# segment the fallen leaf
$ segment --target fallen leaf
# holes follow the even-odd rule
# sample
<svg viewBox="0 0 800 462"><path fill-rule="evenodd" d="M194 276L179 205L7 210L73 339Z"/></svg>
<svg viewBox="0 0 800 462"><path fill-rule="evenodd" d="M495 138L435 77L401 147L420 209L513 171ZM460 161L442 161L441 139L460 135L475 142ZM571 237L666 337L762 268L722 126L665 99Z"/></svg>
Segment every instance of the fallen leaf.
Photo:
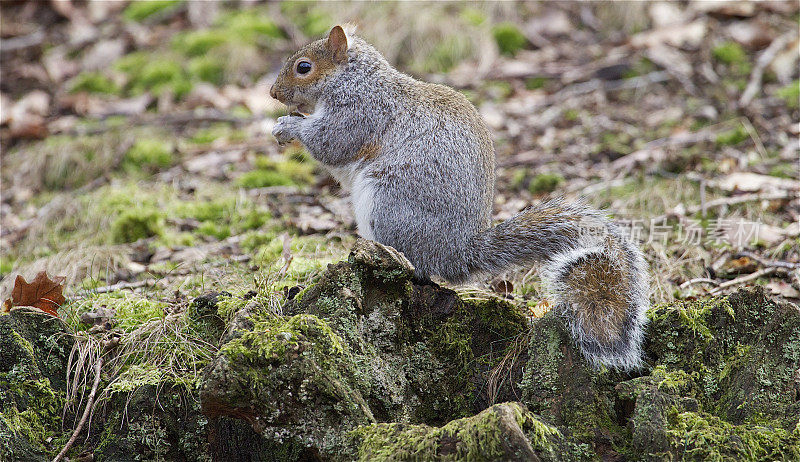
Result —
<svg viewBox="0 0 800 462"><path fill-rule="evenodd" d="M755 272L758 268L758 263L754 260L746 256L744 256L739 258L733 259L726 262L721 269L725 274L749 274Z"/></svg>
<svg viewBox="0 0 800 462"><path fill-rule="evenodd" d="M693 2L690 6L695 10L704 13L713 13L721 16L736 17L750 17L756 14L756 3L748 0L702 0Z"/></svg>
<svg viewBox="0 0 800 462"><path fill-rule="evenodd" d="M17 276L12 293L12 302L13 306L30 306L38 308L54 316L58 316L57 310L66 300L63 294L63 285L64 277L54 277L54 281L50 279L45 271L40 271L33 280L29 283L20 275Z"/></svg>
<svg viewBox="0 0 800 462"><path fill-rule="evenodd" d="M727 28L728 35L734 40L747 48L756 50L761 49L769 45L775 37L773 31L765 23L758 21L741 21L730 24Z"/></svg>
<svg viewBox="0 0 800 462"><path fill-rule="evenodd" d="M10 134L11 138L42 138L47 135L47 130L44 120L44 116L49 112L50 96L42 90L34 90L26 95L14 104L10 112L9 118Z"/></svg>
<svg viewBox="0 0 800 462"><path fill-rule="evenodd" d="M791 298L800 298L800 292L796 289L790 284L784 281L773 281L766 284L766 288L774 295L780 295L784 297Z"/></svg>
<svg viewBox="0 0 800 462"><path fill-rule="evenodd" d="M659 28L651 31L642 32L635 35L630 39L630 45L636 48L647 48L667 44L673 46L682 48L686 47L694 49L702 43L707 31L707 24L705 19L700 19L687 24L676 24Z"/></svg>
<svg viewBox="0 0 800 462"><path fill-rule="evenodd" d="M796 190L800 189L800 185L796 180L764 175L748 172L735 172L717 181L716 186L726 191L750 192L784 190Z"/></svg>

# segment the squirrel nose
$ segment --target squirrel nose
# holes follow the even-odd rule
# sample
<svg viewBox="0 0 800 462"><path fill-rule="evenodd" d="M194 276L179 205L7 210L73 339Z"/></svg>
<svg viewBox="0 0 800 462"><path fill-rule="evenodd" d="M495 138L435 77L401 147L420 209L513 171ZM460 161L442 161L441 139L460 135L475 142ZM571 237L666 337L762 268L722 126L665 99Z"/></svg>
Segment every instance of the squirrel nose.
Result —
<svg viewBox="0 0 800 462"><path fill-rule="evenodd" d="M277 99L277 93L275 89L275 85L271 86L269 93L272 98Z"/></svg>

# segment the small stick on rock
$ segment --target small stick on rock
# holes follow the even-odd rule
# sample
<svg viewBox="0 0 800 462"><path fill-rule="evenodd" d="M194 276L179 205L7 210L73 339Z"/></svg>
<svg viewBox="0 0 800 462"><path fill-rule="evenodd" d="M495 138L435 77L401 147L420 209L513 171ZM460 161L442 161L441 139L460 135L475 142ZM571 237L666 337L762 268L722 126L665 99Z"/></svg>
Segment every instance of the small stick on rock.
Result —
<svg viewBox="0 0 800 462"><path fill-rule="evenodd" d="M99 386L101 375L101 371L103 364L103 360L100 356L94 366L95 374L95 379L82 416L78 424L70 438L64 447L54 459L52 462L59 462L73 445L81 431L91 411L96 393Z"/></svg>
<svg viewBox="0 0 800 462"><path fill-rule="evenodd" d="M762 276L764 276L775 272L779 269L776 267L769 267L755 272L751 274L722 283L716 288L709 292L712 295L717 295L723 291L726 288L733 286L742 284L756 279Z"/></svg>
<svg viewBox="0 0 800 462"><path fill-rule="evenodd" d="M736 254L734 258L746 257L756 261L761 265L765 267L771 267L791 269L795 269L800 268L800 263L795 263L783 261L775 260L768 260L752 252L748 251L741 251Z"/></svg>
<svg viewBox="0 0 800 462"><path fill-rule="evenodd" d="M692 285L702 283L710 284L716 286L721 285L716 281L712 279L708 278L695 278L682 283L679 287L680 289L684 289Z"/></svg>

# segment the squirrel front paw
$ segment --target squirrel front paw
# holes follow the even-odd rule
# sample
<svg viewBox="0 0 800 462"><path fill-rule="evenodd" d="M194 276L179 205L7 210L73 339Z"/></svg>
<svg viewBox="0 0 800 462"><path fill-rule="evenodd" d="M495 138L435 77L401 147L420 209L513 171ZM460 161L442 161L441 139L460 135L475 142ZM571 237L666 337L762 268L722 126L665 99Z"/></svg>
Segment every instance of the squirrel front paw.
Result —
<svg viewBox="0 0 800 462"><path fill-rule="evenodd" d="M280 145L288 143L294 139L298 138L299 126L304 117L288 115L278 118L275 126L273 127L272 134L277 140Z"/></svg>

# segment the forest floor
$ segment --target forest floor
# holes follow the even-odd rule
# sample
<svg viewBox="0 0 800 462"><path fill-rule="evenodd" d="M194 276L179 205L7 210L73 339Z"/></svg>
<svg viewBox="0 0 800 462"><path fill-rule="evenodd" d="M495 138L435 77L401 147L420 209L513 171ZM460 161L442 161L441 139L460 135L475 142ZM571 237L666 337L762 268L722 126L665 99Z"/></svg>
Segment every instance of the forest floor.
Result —
<svg viewBox="0 0 800 462"><path fill-rule="evenodd" d="M529 205L553 197L582 198L618 218L639 242L651 267L654 303L729 291L746 284L765 285L768 292L796 303L800 295L800 260L798 10L797 2L637 3L578 3L454 5L284 3L260 5L166 2L2 2L2 175L0 297L8 298L17 274L30 280L40 269L64 277L67 299L77 301L119 291L172 304L210 290L263 291L280 295L285 287L308 284L327 264L344 258L356 235L348 200L330 176L298 145L280 150L269 131L284 109L267 92L285 57L309 39L322 36L337 21L350 21L398 67L414 76L455 86L477 106L492 131L497 152L496 219L503 219ZM530 308L542 304L536 268L478 282L461 291L496 291Z"/></svg>

